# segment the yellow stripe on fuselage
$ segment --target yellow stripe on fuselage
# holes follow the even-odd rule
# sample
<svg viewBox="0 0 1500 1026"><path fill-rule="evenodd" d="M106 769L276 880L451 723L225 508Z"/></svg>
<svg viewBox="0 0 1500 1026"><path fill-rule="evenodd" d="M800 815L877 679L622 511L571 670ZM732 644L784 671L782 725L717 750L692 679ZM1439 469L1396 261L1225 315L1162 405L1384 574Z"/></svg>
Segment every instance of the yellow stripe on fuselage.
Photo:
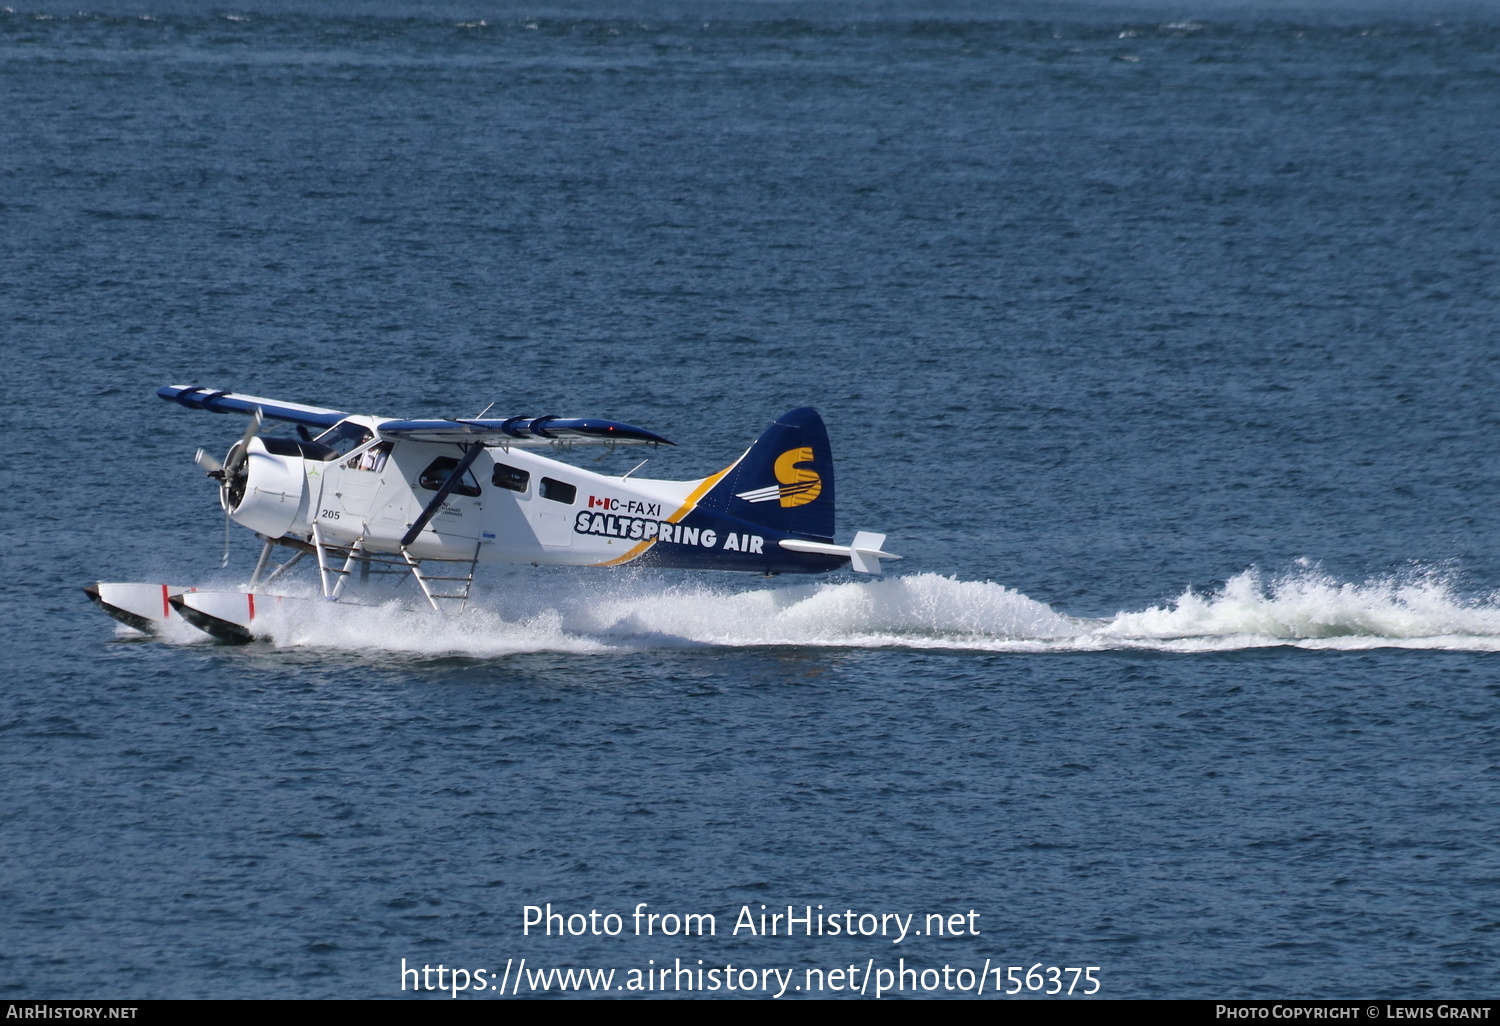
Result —
<svg viewBox="0 0 1500 1026"><path fill-rule="evenodd" d="M737 461L719 472L703 480L686 498L681 506L667 518L667 522L675 524L695 508L697 502L704 495L737 465ZM641 541L621 556L593 565L598 566L611 566L626 563L640 556L656 543L656 538Z"/></svg>

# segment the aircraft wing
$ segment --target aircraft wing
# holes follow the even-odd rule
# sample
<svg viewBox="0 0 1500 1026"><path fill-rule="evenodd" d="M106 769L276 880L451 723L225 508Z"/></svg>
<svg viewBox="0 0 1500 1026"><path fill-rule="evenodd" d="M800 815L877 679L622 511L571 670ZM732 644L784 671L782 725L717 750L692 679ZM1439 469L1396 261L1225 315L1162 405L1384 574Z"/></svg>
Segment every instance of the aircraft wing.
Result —
<svg viewBox="0 0 1500 1026"><path fill-rule="evenodd" d="M158 389L157 394L165 400L174 401L189 408L207 410L218 413L238 413L250 415L258 408L265 418L285 421L310 427L329 428L346 418L349 414L334 410L193 386L169 385Z"/></svg>
<svg viewBox="0 0 1500 1026"><path fill-rule="evenodd" d="M477 443L485 446L536 448L549 446L675 444L656 434L628 424L597 418L565 418L554 416L533 417L516 417L502 419L446 420L396 420L380 422L377 429L382 436L428 442Z"/></svg>
<svg viewBox="0 0 1500 1026"><path fill-rule="evenodd" d="M451 443L478 443L488 446L541 448L546 446L676 444L656 434L628 424L597 418L568 418L547 416L462 420L391 420L378 423L378 430L383 436L420 441ZM326 430L350 415L336 410L193 386L173 385L157 389L159 397L192 408L221 413L252 414L258 408L264 417Z"/></svg>

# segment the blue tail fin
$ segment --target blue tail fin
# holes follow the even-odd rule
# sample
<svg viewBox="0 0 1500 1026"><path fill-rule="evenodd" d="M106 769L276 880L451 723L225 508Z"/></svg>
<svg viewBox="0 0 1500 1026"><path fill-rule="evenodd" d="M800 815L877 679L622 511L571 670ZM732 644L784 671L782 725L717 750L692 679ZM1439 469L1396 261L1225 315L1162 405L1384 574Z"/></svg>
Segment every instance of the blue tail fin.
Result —
<svg viewBox="0 0 1500 1026"><path fill-rule="evenodd" d="M819 413L810 407L793 410L776 419L700 501L697 506L792 535L832 541L835 527L835 500L834 477L828 434Z"/></svg>

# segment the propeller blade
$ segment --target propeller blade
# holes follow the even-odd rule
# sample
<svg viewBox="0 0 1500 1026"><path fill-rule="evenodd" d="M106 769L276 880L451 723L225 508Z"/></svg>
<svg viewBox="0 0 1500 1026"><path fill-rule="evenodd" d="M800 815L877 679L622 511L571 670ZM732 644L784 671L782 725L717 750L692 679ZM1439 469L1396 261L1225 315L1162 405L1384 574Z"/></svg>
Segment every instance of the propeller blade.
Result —
<svg viewBox="0 0 1500 1026"><path fill-rule="evenodd" d="M226 477L233 477L248 457L248 446L250 442L259 432L264 418L258 406L254 411L250 422L237 445L231 448L228 462L224 468Z"/></svg>
<svg viewBox="0 0 1500 1026"><path fill-rule="evenodd" d="M223 470L223 464L205 449L200 447L196 451L194 459L195 463L207 473L212 475Z"/></svg>

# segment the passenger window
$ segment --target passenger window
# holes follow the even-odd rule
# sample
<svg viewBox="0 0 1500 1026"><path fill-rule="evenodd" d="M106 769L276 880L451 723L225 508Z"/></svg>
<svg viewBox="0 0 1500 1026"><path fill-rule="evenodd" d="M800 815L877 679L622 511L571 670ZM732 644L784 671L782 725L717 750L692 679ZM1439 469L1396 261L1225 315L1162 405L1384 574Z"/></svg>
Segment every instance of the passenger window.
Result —
<svg viewBox="0 0 1500 1026"><path fill-rule="evenodd" d="M434 460L422 473L419 478L419 484L422 488L433 491L438 491L460 462L455 457L441 457ZM456 494L474 497L481 495L481 490L471 471L466 471L463 478L454 488L450 494Z"/></svg>
<svg viewBox="0 0 1500 1026"><path fill-rule="evenodd" d="M576 486L549 478L543 477L540 482L539 493L542 497L567 504L572 504L576 498Z"/></svg>
<svg viewBox="0 0 1500 1026"><path fill-rule="evenodd" d="M529 472L524 470L496 463L492 475L492 484L497 487L518 492L526 492L529 481Z"/></svg>

